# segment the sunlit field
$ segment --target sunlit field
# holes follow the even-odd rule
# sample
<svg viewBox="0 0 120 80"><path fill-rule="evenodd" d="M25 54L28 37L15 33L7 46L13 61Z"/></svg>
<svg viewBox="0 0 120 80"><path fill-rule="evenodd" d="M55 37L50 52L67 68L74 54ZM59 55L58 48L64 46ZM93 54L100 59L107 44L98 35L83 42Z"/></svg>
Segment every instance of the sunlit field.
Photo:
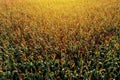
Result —
<svg viewBox="0 0 120 80"><path fill-rule="evenodd" d="M120 80L120 0L0 0L0 80Z"/></svg>

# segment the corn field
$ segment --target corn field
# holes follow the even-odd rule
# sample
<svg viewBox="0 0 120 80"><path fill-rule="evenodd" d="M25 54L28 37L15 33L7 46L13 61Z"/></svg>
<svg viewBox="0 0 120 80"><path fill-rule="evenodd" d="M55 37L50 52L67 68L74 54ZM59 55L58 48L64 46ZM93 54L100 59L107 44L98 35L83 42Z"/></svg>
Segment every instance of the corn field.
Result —
<svg viewBox="0 0 120 80"><path fill-rule="evenodd" d="M120 0L0 0L0 80L120 80Z"/></svg>

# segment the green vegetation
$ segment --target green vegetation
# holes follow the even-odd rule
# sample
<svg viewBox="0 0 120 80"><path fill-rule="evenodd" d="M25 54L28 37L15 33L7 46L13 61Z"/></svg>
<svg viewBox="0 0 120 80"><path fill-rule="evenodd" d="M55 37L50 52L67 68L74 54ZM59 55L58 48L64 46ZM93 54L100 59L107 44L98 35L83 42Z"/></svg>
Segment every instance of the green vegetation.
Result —
<svg viewBox="0 0 120 80"><path fill-rule="evenodd" d="M120 80L120 0L111 0L107 1L103 0L0 0L0 80L111 80L115 79L116 80Z"/></svg>

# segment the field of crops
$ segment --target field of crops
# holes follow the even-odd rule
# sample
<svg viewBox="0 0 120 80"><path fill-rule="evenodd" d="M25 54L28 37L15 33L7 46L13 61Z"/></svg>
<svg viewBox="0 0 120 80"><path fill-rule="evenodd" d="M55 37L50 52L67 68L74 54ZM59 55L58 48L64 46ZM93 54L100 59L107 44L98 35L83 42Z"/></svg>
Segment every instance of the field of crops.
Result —
<svg viewBox="0 0 120 80"><path fill-rule="evenodd" d="M120 80L120 0L0 0L0 80Z"/></svg>

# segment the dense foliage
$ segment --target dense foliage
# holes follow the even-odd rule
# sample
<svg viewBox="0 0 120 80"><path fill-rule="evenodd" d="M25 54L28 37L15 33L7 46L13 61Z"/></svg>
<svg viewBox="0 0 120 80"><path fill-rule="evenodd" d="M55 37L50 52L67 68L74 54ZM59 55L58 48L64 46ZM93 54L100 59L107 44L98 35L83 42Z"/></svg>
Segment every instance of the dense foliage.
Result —
<svg viewBox="0 0 120 80"><path fill-rule="evenodd" d="M107 1L103 0L72 0L32 0L0 0L0 80L115 80L120 80L120 0L111 0Z"/></svg>

